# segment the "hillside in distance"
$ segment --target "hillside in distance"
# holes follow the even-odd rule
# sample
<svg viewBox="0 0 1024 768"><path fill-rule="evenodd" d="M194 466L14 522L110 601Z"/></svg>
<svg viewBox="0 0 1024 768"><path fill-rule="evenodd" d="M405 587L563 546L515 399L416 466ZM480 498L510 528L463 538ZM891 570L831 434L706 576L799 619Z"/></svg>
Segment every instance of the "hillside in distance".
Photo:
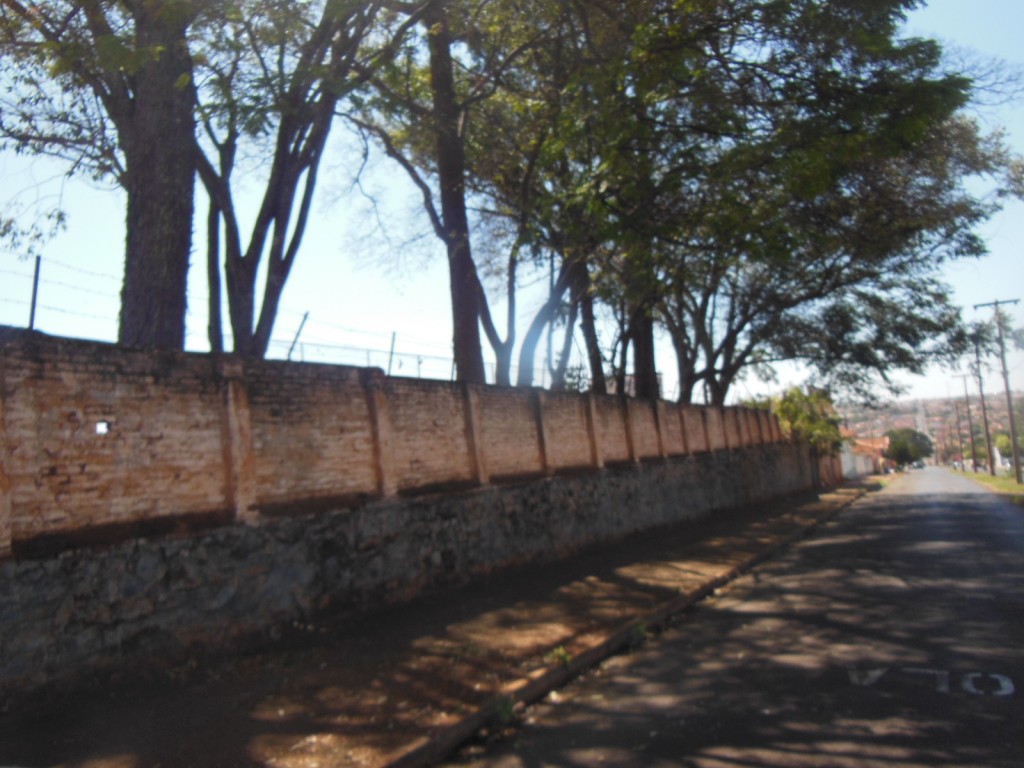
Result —
<svg viewBox="0 0 1024 768"><path fill-rule="evenodd" d="M967 442L970 434L974 434L981 447L984 443L986 417L990 433L993 439L999 434L1009 434L1010 428L1005 392L985 392L983 410L981 398L976 388L966 396L943 398L902 400L875 406L852 404L838 405L837 410L843 420L843 427L855 436L864 439L880 438L891 430L909 428L927 434L938 450L940 446L955 443L960 438ZM1018 437L1024 429L1024 392L1012 392Z"/></svg>

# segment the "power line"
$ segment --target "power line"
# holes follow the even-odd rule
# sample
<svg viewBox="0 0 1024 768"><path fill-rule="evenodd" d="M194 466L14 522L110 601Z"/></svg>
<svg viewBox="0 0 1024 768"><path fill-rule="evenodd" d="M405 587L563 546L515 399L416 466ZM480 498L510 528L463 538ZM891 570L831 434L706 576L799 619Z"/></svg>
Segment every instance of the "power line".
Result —
<svg viewBox="0 0 1024 768"><path fill-rule="evenodd" d="M118 295L78 285L75 285L58 281L41 278L40 283L44 286L59 287L64 289L108 299L118 300Z"/></svg>
<svg viewBox="0 0 1024 768"><path fill-rule="evenodd" d="M5 269L0 269L0 274L8 275L28 280L32 280L32 273L25 273L13 270Z"/></svg>
<svg viewBox="0 0 1024 768"><path fill-rule="evenodd" d="M116 318L116 313L114 316L108 315L104 316L72 310L60 307L56 307L49 305L44 305L40 304L38 308L76 317L80 317L98 320L108 321Z"/></svg>
<svg viewBox="0 0 1024 768"><path fill-rule="evenodd" d="M43 261L47 265L53 265L80 274L92 277L101 278L107 280L120 281L121 276L89 270L57 260L48 258Z"/></svg>

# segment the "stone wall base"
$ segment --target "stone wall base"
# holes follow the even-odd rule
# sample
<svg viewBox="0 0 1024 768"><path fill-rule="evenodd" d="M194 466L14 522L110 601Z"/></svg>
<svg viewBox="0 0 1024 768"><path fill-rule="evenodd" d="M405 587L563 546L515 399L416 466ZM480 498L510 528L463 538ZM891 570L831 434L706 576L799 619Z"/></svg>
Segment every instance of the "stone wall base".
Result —
<svg viewBox="0 0 1024 768"><path fill-rule="evenodd" d="M688 520L810 489L811 473L806 449L793 444L775 444L604 468L600 471L414 498L396 498L309 514L282 515L259 525L232 524L186 535L171 533L98 547L75 548L51 557L5 561L0 566L0 691L13 695L75 679L94 670L145 664L147 659L173 660L198 651L213 652L267 637L277 627L324 611L372 609L467 581L500 568L567 556L588 546L661 525Z"/></svg>

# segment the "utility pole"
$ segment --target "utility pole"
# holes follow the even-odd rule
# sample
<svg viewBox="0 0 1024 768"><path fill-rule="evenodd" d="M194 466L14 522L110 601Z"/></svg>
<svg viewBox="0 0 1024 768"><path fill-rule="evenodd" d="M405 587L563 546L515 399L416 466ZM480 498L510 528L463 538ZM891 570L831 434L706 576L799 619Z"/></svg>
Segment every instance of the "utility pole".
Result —
<svg viewBox="0 0 1024 768"><path fill-rule="evenodd" d="M994 307L996 321L997 335L1000 351L1001 365L1007 403L1011 442L1015 479L1018 484L1023 484L1020 451L1017 441L1017 433L1007 366L1005 344L1003 329L1003 316L999 306L1006 304L1018 304L1018 300L1004 300L974 305L975 310L980 308L990 306Z"/></svg>
<svg viewBox="0 0 1024 768"><path fill-rule="evenodd" d="M984 430L990 475L995 477L997 473L995 462L995 455L993 451L985 398L984 393L979 339L975 337L974 342L976 357L975 368L974 372L976 376L979 389L979 394L982 412Z"/></svg>
<svg viewBox="0 0 1024 768"><path fill-rule="evenodd" d="M969 444L972 456L972 471L977 474L978 468L976 456L975 439L973 429L973 422L971 412L967 383L968 375L964 374L959 377L963 379L964 388L965 406L967 416L969 435Z"/></svg>
<svg viewBox="0 0 1024 768"><path fill-rule="evenodd" d="M959 402L954 402L957 422L957 431L961 462L961 470L964 475L966 472L966 462L964 452L961 417L960 415Z"/></svg>

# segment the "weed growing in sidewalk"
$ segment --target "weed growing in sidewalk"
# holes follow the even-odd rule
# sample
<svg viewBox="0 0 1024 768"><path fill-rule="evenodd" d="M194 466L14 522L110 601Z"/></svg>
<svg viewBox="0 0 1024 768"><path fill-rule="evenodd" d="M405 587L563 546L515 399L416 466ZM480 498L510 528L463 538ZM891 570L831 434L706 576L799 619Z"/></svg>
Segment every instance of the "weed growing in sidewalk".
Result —
<svg viewBox="0 0 1024 768"><path fill-rule="evenodd" d="M549 663L559 663L564 667L568 666L572 659L571 653L566 650L564 646L559 645L547 653L544 657L545 662Z"/></svg>

